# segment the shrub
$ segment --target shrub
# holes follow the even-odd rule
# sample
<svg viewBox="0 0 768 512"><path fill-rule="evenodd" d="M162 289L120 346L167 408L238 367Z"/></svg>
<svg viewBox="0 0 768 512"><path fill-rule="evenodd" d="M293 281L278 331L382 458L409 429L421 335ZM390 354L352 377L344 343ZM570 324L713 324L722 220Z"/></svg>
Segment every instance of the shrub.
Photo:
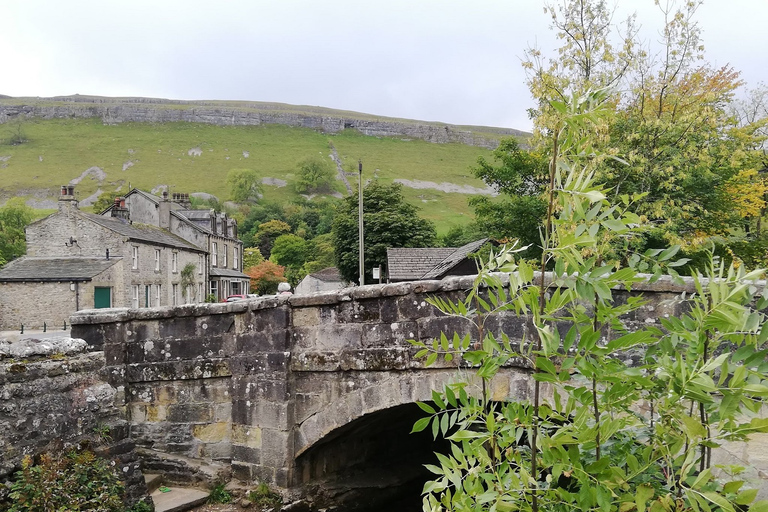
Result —
<svg viewBox="0 0 768 512"><path fill-rule="evenodd" d="M54 455L47 453L40 456L37 464L29 455L23 459L21 471L17 472L10 496L11 500L10 512L75 511L97 510L104 512L121 512L125 509L122 500L124 489L110 462L97 456L89 450L73 450L64 454Z"/></svg>

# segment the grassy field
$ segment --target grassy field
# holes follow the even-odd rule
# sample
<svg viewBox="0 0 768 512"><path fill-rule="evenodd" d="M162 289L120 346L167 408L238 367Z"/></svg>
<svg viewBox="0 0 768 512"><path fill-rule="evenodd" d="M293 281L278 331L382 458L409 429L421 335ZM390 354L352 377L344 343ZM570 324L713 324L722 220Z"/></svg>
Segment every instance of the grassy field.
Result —
<svg viewBox="0 0 768 512"><path fill-rule="evenodd" d="M350 129L332 136L309 129L275 125L247 126L220 126L192 123L132 123L105 125L100 119L44 120L25 120L20 128L27 142L19 145L0 144L0 203L13 196L24 196L37 201L55 200L60 185L66 184L96 166L105 173L102 178L97 171L88 175L76 186L81 200L99 191L125 193L132 187L151 190L159 185L166 185L174 192L207 192L227 201L229 194L225 178L231 169L244 168L255 170L263 178L275 178L288 182L288 187L264 185L265 201L287 201L296 196L290 185L299 161L317 154L328 159L331 143L335 147L345 169L356 174L358 158L363 161L365 178L390 182L396 179L417 180L482 188L484 183L473 177L469 169L480 155L488 156L489 150L458 144L434 144L419 140L368 137ZM434 188L405 189L408 200L420 207L422 215L434 221L442 234L453 224L464 224L472 218L467 204L468 194L444 192ZM7 140L16 126L10 124L0 125L0 140ZM335 185L338 192L347 194L341 181ZM356 188L356 177L350 177L350 183Z"/></svg>

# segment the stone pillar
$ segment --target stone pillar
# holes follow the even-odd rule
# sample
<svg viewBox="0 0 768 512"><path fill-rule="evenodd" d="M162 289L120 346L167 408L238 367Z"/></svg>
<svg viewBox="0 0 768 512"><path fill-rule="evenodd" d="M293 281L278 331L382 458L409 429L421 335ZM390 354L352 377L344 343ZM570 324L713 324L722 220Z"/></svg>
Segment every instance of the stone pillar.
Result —
<svg viewBox="0 0 768 512"><path fill-rule="evenodd" d="M236 321L236 350L230 364L232 375L232 475L243 481L263 482L285 488L291 484L294 461L293 433L294 417L290 368L290 309L285 300L276 297L258 303L244 315L239 315Z"/></svg>

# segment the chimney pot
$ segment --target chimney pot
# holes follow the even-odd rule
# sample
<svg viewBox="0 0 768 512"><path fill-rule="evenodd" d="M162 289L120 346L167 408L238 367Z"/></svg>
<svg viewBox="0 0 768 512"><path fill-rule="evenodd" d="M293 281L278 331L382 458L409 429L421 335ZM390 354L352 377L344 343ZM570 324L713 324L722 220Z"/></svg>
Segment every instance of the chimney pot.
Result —
<svg viewBox="0 0 768 512"><path fill-rule="evenodd" d="M67 195L67 186L61 186L61 194L62 196Z"/></svg>

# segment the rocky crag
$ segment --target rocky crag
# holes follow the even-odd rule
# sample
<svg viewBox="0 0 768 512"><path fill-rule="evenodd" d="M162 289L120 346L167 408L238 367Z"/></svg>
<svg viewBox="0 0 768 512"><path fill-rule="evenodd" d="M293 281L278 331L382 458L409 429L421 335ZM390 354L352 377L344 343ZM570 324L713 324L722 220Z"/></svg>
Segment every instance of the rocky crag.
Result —
<svg viewBox="0 0 768 512"><path fill-rule="evenodd" d="M475 126L461 126L442 123L417 121L376 116L354 112L316 107L260 102L210 101L188 101L145 98L114 98L77 95L47 98L12 98L0 96L0 124L26 118L58 119L63 118L101 118L105 125L128 122L148 122L152 123L181 122L204 123L225 126L238 126L272 124L311 128L328 133L336 133L345 129L354 129L366 135L381 137L405 137L425 140L434 143L458 143L494 149L500 138L509 136L526 137L528 133L512 129Z"/></svg>

